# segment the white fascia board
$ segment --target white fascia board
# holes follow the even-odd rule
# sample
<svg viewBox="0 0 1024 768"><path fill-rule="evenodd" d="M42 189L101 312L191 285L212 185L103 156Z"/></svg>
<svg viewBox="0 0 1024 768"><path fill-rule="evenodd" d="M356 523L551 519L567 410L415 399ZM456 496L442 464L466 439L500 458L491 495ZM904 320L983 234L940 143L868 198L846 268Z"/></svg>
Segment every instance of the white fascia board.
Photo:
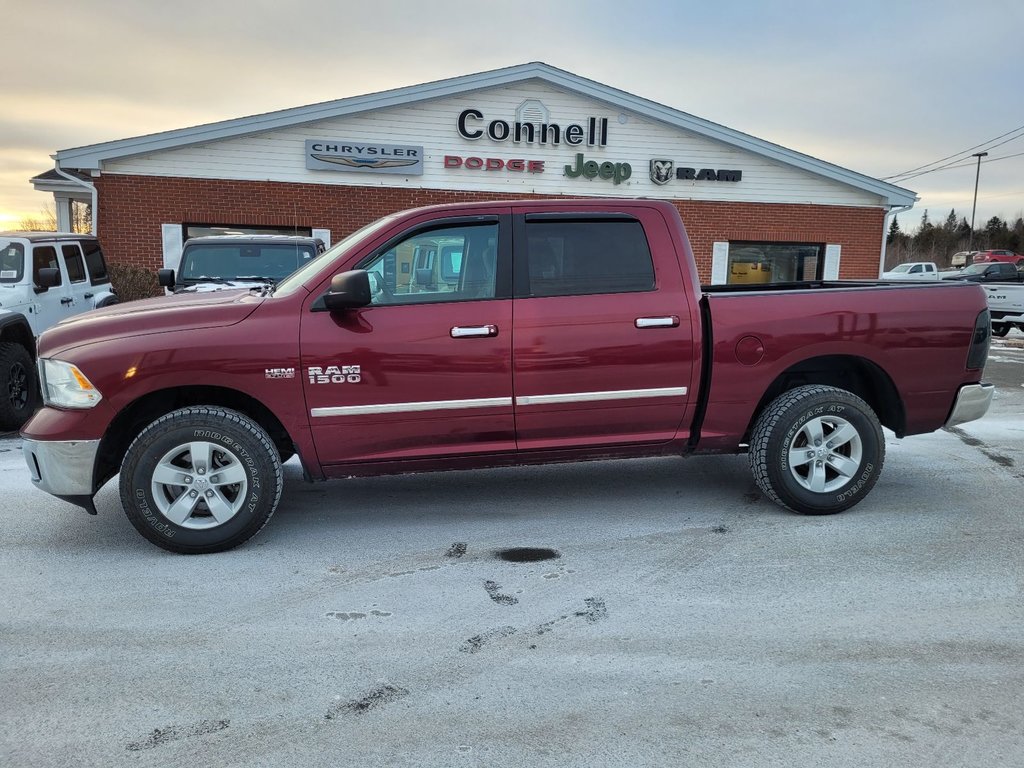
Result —
<svg viewBox="0 0 1024 768"><path fill-rule="evenodd" d="M657 103L538 62L526 64L370 94L182 129L59 151L56 156L60 167L87 170L100 170L104 161L237 137L426 100L441 98L537 79L608 104L620 110L630 110L637 114L809 172L878 195L889 206L911 205L919 199L914 192L823 161Z"/></svg>

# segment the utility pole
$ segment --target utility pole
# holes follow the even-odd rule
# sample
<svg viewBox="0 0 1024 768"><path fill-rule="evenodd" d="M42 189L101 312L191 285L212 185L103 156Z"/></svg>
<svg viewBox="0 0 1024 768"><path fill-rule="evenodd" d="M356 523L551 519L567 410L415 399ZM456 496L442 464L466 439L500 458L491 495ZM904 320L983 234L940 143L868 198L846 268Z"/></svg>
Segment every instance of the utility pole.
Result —
<svg viewBox="0 0 1024 768"><path fill-rule="evenodd" d="M982 152L971 155L979 159L977 161L976 182L974 192L974 201L972 207L971 227L969 236L968 251L972 251L974 230L976 206L977 198L978 184L980 176L980 165L982 157L988 156L988 152Z"/></svg>

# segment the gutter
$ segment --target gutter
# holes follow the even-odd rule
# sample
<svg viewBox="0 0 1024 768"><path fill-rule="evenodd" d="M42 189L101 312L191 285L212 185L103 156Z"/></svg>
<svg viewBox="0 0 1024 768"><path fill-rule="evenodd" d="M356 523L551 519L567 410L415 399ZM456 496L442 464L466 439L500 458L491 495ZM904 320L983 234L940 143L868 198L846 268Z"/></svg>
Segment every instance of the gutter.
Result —
<svg viewBox="0 0 1024 768"><path fill-rule="evenodd" d="M74 183L84 187L90 191L92 199L91 208L92 212L91 219L91 234L96 236L97 232L98 212L98 191L92 183L86 182L65 172L60 166L58 160L54 156L54 169L58 175Z"/></svg>
<svg viewBox="0 0 1024 768"><path fill-rule="evenodd" d="M878 276L879 280L882 274L885 270L885 263L887 248L887 239L889 226L889 218L898 214L909 210L913 208L913 203L909 205L891 207L884 217L883 224L883 230L881 243Z"/></svg>

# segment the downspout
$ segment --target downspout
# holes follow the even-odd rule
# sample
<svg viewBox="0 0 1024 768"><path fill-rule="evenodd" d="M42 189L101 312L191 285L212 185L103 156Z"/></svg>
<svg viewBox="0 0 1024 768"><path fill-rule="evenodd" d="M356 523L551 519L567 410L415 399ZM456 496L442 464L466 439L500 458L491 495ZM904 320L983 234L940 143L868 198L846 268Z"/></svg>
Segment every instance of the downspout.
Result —
<svg viewBox="0 0 1024 768"><path fill-rule="evenodd" d="M879 279L885 270L885 263L887 248L887 240L889 225L889 217L897 215L913 208L913 204L909 205L892 207L886 214L883 221L883 227L878 274Z"/></svg>
<svg viewBox="0 0 1024 768"><path fill-rule="evenodd" d="M97 235L98 209L98 191L92 183L86 182L69 174L62 170L56 157L54 157L55 164L54 168L58 175L72 182L84 187L90 191L92 200L91 207L92 212L91 219L91 234Z"/></svg>

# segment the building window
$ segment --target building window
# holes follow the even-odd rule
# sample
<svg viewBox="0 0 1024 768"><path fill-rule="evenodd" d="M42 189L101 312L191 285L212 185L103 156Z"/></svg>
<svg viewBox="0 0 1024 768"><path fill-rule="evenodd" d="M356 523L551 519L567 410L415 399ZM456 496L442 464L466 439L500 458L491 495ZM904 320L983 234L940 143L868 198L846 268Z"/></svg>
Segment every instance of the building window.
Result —
<svg viewBox="0 0 1024 768"><path fill-rule="evenodd" d="M245 235L266 234L300 236L312 236L312 228L288 226L282 227L254 225L206 224L192 224L186 223L182 225L183 235L185 240L195 237L221 235Z"/></svg>
<svg viewBox="0 0 1024 768"><path fill-rule="evenodd" d="M824 244L736 242L729 242L727 284L758 284L818 280L823 278L824 254Z"/></svg>

